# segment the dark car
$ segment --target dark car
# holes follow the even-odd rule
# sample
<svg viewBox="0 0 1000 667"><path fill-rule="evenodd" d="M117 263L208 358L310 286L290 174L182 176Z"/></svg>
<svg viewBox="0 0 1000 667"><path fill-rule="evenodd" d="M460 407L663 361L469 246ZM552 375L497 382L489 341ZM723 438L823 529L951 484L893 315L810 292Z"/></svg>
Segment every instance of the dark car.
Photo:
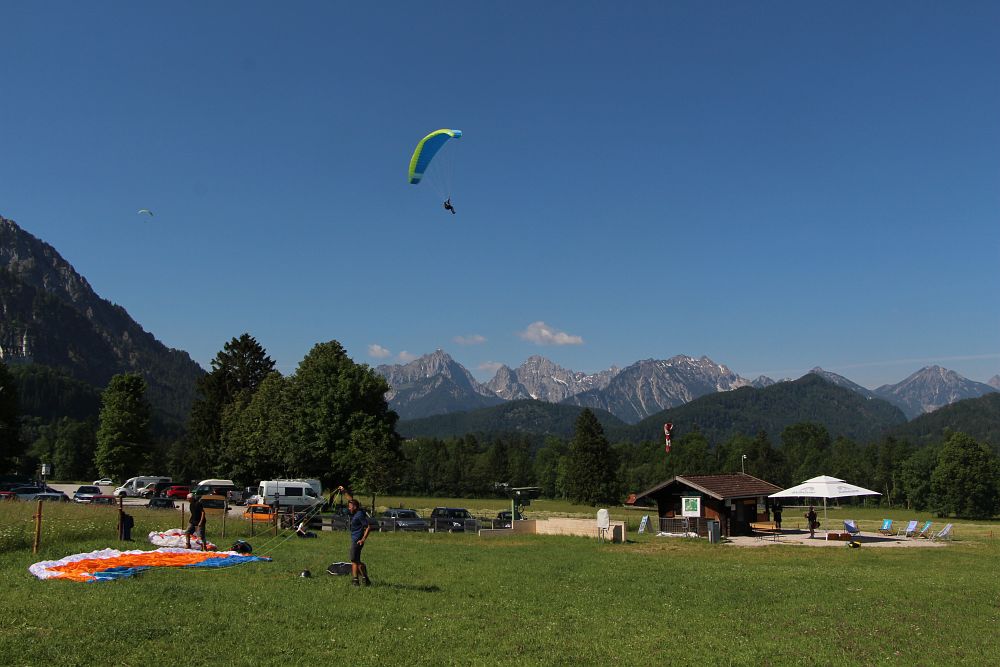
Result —
<svg viewBox="0 0 1000 667"><path fill-rule="evenodd" d="M331 508L332 516L330 517L331 523L331 527L335 530L347 530L350 524L350 515L346 505L338 505ZM375 530L379 530L379 521L375 518L368 514L364 507L360 507L361 511L366 511L369 526Z"/></svg>
<svg viewBox="0 0 1000 667"><path fill-rule="evenodd" d="M69 502L70 500L68 496L61 492L55 491L53 492L45 492L39 493L34 496L33 500L37 501L58 502Z"/></svg>
<svg viewBox="0 0 1000 667"><path fill-rule="evenodd" d="M72 498L75 502L86 503L90 502L94 496L103 494L98 486L90 485L80 486L73 494Z"/></svg>
<svg viewBox="0 0 1000 667"><path fill-rule="evenodd" d="M147 505L148 508L159 509L176 509L176 505L172 499L164 497L152 497L149 501Z"/></svg>
<svg viewBox="0 0 1000 667"><path fill-rule="evenodd" d="M430 517L430 521L432 528L436 531L459 532L465 532L467 525L471 529L476 530L476 521L466 508L438 507L432 510Z"/></svg>
<svg viewBox="0 0 1000 667"><path fill-rule="evenodd" d="M61 493L46 485L28 485L14 488L10 491L20 500L34 500L39 494L56 494Z"/></svg>
<svg viewBox="0 0 1000 667"><path fill-rule="evenodd" d="M150 498L163 496L165 494L166 490L174 486L172 482L160 480L161 481L149 483L139 491L139 496L143 498Z"/></svg>
<svg viewBox="0 0 1000 667"><path fill-rule="evenodd" d="M493 520L493 528L511 528L511 510L505 510L498 513L497 518ZM518 511L515 515L516 520L523 520L524 516Z"/></svg>
<svg viewBox="0 0 1000 667"><path fill-rule="evenodd" d="M117 496L111 495L97 495L93 496L90 502L91 505L118 505L119 500Z"/></svg>
<svg viewBox="0 0 1000 667"><path fill-rule="evenodd" d="M379 520L381 530L426 531L430 528L430 524L419 516L415 510L409 509L391 509L383 512Z"/></svg>

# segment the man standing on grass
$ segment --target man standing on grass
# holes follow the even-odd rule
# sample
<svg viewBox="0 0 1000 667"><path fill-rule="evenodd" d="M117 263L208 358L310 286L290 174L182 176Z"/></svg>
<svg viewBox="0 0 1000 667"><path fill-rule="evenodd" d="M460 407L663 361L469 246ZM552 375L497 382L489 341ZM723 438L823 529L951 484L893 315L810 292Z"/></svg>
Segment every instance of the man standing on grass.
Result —
<svg viewBox="0 0 1000 667"><path fill-rule="evenodd" d="M189 525L185 532L186 549L191 549L191 535L197 533L201 540L201 550L206 551L206 540L205 536L206 516L199 496L189 493L187 497L189 504L190 516Z"/></svg>
<svg viewBox="0 0 1000 667"><path fill-rule="evenodd" d="M361 561L361 553L370 531L367 514L361 509L358 501L341 486L336 490L343 493L348 498L348 510L350 518L349 529L351 541L350 556L353 586L360 586L359 576L366 586L370 586L371 582L368 576L365 563Z"/></svg>

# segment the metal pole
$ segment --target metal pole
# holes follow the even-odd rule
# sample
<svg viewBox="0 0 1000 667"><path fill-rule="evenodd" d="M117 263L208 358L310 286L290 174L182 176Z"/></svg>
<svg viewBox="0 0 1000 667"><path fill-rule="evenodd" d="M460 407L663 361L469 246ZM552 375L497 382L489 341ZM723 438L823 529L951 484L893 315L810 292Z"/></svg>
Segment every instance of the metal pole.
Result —
<svg viewBox="0 0 1000 667"><path fill-rule="evenodd" d="M34 515L35 521L35 530L32 551L33 555L37 553L40 546L40 541L42 518L42 513L43 501L39 500L37 501L36 514Z"/></svg>
<svg viewBox="0 0 1000 667"><path fill-rule="evenodd" d="M222 519L222 538L225 539L226 535L226 521L229 509L228 502L228 497L224 502L224 511Z"/></svg>

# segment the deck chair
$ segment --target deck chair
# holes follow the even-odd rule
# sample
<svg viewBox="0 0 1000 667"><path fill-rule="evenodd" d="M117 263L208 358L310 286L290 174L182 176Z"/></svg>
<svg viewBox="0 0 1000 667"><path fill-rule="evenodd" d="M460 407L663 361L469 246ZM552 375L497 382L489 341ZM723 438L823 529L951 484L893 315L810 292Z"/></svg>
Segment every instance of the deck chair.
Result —
<svg viewBox="0 0 1000 667"><path fill-rule="evenodd" d="M861 532L857 525L855 520L844 520L844 526L845 530L850 536L853 541L856 538L860 538Z"/></svg>
<svg viewBox="0 0 1000 667"><path fill-rule="evenodd" d="M892 535L893 533L892 522L894 521L891 519L884 519L881 526L877 532L884 535Z"/></svg>
<svg viewBox="0 0 1000 667"><path fill-rule="evenodd" d="M927 521L922 528L922 529L913 536L919 538L924 538L929 539L932 535L932 531L931 529L932 525L932 521Z"/></svg>
<svg viewBox="0 0 1000 667"><path fill-rule="evenodd" d="M931 537L932 540L945 539L952 540L951 532L954 524L948 523L943 529L939 531Z"/></svg>
<svg viewBox="0 0 1000 667"><path fill-rule="evenodd" d="M906 526L899 529L896 534L897 536L910 537L916 534L918 524L918 520L911 520Z"/></svg>

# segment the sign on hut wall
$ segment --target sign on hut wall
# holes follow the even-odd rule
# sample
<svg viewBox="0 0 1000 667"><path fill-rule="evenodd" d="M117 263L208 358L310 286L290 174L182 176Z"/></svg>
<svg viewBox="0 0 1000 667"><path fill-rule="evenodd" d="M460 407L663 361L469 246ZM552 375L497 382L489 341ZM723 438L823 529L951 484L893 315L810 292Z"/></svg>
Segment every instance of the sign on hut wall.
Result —
<svg viewBox="0 0 1000 667"><path fill-rule="evenodd" d="M682 497L682 516L687 517L701 517L701 497Z"/></svg>

